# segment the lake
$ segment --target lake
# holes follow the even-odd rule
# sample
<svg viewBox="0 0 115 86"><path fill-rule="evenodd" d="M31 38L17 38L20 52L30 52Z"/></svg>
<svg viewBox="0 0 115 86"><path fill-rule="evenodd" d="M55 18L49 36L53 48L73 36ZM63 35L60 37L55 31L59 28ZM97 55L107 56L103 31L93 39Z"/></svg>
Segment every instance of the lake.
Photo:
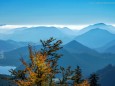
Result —
<svg viewBox="0 0 115 86"><path fill-rule="evenodd" d="M9 69L10 70L11 69L15 69L17 67L11 66L0 66L0 74L3 74L10 75Z"/></svg>

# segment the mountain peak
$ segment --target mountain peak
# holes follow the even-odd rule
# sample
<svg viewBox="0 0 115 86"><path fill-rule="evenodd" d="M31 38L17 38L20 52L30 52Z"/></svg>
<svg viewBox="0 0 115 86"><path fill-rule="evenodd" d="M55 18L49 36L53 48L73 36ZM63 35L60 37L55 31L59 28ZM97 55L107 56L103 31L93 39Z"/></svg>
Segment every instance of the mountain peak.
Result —
<svg viewBox="0 0 115 86"><path fill-rule="evenodd" d="M72 40L72 41L65 45L64 44L64 49L65 49L70 52L73 53L86 53L90 54L89 53L91 54L94 53L92 54L96 53L97 53L97 52L91 49L86 46L85 46L77 41L76 40Z"/></svg>
<svg viewBox="0 0 115 86"><path fill-rule="evenodd" d="M97 26L101 26L99 25L104 26L107 24L103 23L97 23L93 25Z"/></svg>
<svg viewBox="0 0 115 86"><path fill-rule="evenodd" d="M81 44L75 40L73 40L71 41L67 44L65 45L79 45L77 44L81 45L83 44Z"/></svg>
<svg viewBox="0 0 115 86"><path fill-rule="evenodd" d="M89 32L96 32L94 33L99 32L104 32L109 33L109 31L102 29L98 28L94 28L96 29L92 29L88 31ZM87 32L86 32L86 33L87 33Z"/></svg>
<svg viewBox="0 0 115 86"><path fill-rule="evenodd" d="M80 35L75 38L76 40L77 41L86 46L87 46L91 48L96 48L101 47L113 40L115 40L115 35L104 29L98 28L94 28L90 30L81 35Z"/></svg>

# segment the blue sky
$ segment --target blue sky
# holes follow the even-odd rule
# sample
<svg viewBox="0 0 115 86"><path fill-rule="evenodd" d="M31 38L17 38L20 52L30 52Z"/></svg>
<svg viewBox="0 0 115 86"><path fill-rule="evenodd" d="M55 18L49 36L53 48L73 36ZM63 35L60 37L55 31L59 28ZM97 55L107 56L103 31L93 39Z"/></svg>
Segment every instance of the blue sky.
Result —
<svg viewBox="0 0 115 86"><path fill-rule="evenodd" d="M0 24L48 24L46 25L51 24L74 25L80 25L97 23L102 22L110 24L115 24L115 0L0 0Z"/></svg>

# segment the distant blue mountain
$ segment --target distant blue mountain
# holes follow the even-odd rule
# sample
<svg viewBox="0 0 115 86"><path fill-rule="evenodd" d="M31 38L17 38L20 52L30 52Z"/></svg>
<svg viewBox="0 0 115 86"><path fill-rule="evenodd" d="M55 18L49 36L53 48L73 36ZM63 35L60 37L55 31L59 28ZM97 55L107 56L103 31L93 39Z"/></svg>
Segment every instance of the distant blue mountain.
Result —
<svg viewBox="0 0 115 86"><path fill-rule="evenodd" d="M2 59L0 59L0 65L6 66L10 65L8 66L16 66L16 67L20 65L21 64L20 59L20 58L24 58L27 62L29 60L28 57L29 57L28 46L24 46L24 47L19 48L6 52L4 52L4 58ZM38 46L33 46L33 50L37 50L41 49L41 45L36 45Z"/></svg>
<svg viewBox="0 0 115 86"><path fill-rule="evenodd" d="M115 54L115 45L112 46L104 50L104 52L108 53L112 53Z"/></svg>
<svg viewBox="0 0 115 86"><path fill-rule="evenodd" d="M9 65L10 66L14 66L19 67L17 66L21 65L20 58L24 57L23 58L27 61L29 61L29 60L28 56L29 57L28 47L24 47L20 48L13 50L9 52L5 52L4 55L4 59L0 59L0 65L4 65L5 66ZM60 58L59 63L59 65L62 65L66 67L70 65L73 65L71 66L75 67L76 61L75 57L72 56L67 50L63 49L62 49L59 51L57 52L63 54L62 58ZM33 46L34 49L32 50L40 50L42 46L40 45L36 45L38 46ZM63 63L64 61L65 65ZM71 62L72 60L72 64ZM69 65L66 65L67 64Z"/></svg>
<svg viewBox="0 0 115 86"><path fill-rule="evenodd" d="M91 49L86 46L85 46L82 44L81 44L78 42L74 40L70 42L65 45L64 44L64 49L65 49L71 53L76 53L81 54L81 53L94 54L95 53L96 55L97 52L95 50Z"/></svg>
<svg viewBox="0 0 115 86"><path fill-rule="evenodd" d="M104 49L103 52L110 53L111 53L115 54L115 40L114 40L110 42L101 48L100 50Z"/></svg>
<svg viewBox="0 0 115 86"><path fill-rule="evenodd" d="M18 42L11 40L0 40L0 51L9 51L20 47L27 46L29 44L26 42Z"/></svg>
<svg viewBox="0 0 115 86"><path fill-rule="evenodd" d="M112 33L115 33L115 27L111 25L108 25L104 23L95 23L97 24L89 25L89 26L84 28L80 30L78 34L80 35L85 33L93 29L99 28L100 29L106 30Z"/></svg>
<svg viewBox="0 0 115 86"><path fill-rule="evenodd" d="M76 34L78 30L72 30L66 27L62 28L59 28L59 30L66 34L70 36L76 36L78 34Z"/></svg>
<svg viewBox="0 0 115 86"><path fill-rule="evenodd" d="M74 68L78 65L83 69L83 74L84 72L85 76L91 73L92 72L97 71L97 70L102 68L106 65L110 63L113 64L114 64L115 59L114 57L115 55L113 54L109 55L111 54L101 54L97 52L96 51L84 46L84 45L81 44L75 41L71 41L71 42L63 46L63 47L64 48L57 52L63 54L62 58L60 58L59 63L59 65L66 67L70 65L71 66ZM2 59L0 59L0 65L3 66L3 65L6 66L14 66L19 67L17 66L21 65L20 61L19 59L22 57L27 61L29 61L28 57L29 55L28 51L28 47L21 47L23 48L19 48L8 52L4 52L4 58ZM35 49L34 50L36 49L37 50L41 49L41 47L39 44L38 46L34 46ZM18 68L23 67L21 66ZM69 49L70 47L70 51Z"/></svg>
<svg viewBox="0 0 115 86"><path fill-rule="evenodd" d="M63 40L64 43L68 43L67 42L73 39L73 37L67 34L66 30L61 31L59 28L53 27L34 27L30 28L24 28L20 29L22 28L18 29L15 29L13 33L11 34L2 34L2 37L0 37L2 39L9 39L17 41L21 41L28 42L28 41L31 42L37 42L41 39L44 40L51 38L49 37L54 37L54 38Z"/></svg>
<svg viewBox="0 0 115 86"><path fill-rule="evenodd" d="M115 44L115 40L112 40L112 41L108 43L101 47L94 49L97 51L101 53L107 52L105 53L112 53L110 52L115 53L115 48L114 50L115 46L114 48Z"/></svg>
<svg viewBox="0 0 115 86"><path fill-rule="evenodd" d="M98 48L103 46L113 40L115 40L115 34L113 34L105 30L104 30L97 28L95 29L93 29L81 35L76 37L75 40L86 46L90 47L91 48Z"/></svg>
<svg viewBox="0 0 115 86"><path fill-rule="evenodd" d="M97 74L99 75L99 82L101 85L102 86L115 86L115 66L109 65L104 68L98 71L97 70Z"/></svg>

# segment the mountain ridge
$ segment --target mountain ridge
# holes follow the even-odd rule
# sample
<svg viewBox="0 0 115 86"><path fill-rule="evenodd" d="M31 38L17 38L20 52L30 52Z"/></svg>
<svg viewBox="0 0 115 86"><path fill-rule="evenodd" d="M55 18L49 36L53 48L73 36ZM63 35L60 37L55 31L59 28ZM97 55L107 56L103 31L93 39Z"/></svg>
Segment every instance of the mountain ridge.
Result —
<svg viewBox="0 0 115 86"><path fill-rule="evenodd" d="M113 40L115 40L115 34L113 34L105 30L99 29L101 28L95 28L97 29L93 29L83 34L76 37L75 40L81 43L81 44L85 44L84 45L89 47L92 48L96 48L101 47Z"/></svg>

